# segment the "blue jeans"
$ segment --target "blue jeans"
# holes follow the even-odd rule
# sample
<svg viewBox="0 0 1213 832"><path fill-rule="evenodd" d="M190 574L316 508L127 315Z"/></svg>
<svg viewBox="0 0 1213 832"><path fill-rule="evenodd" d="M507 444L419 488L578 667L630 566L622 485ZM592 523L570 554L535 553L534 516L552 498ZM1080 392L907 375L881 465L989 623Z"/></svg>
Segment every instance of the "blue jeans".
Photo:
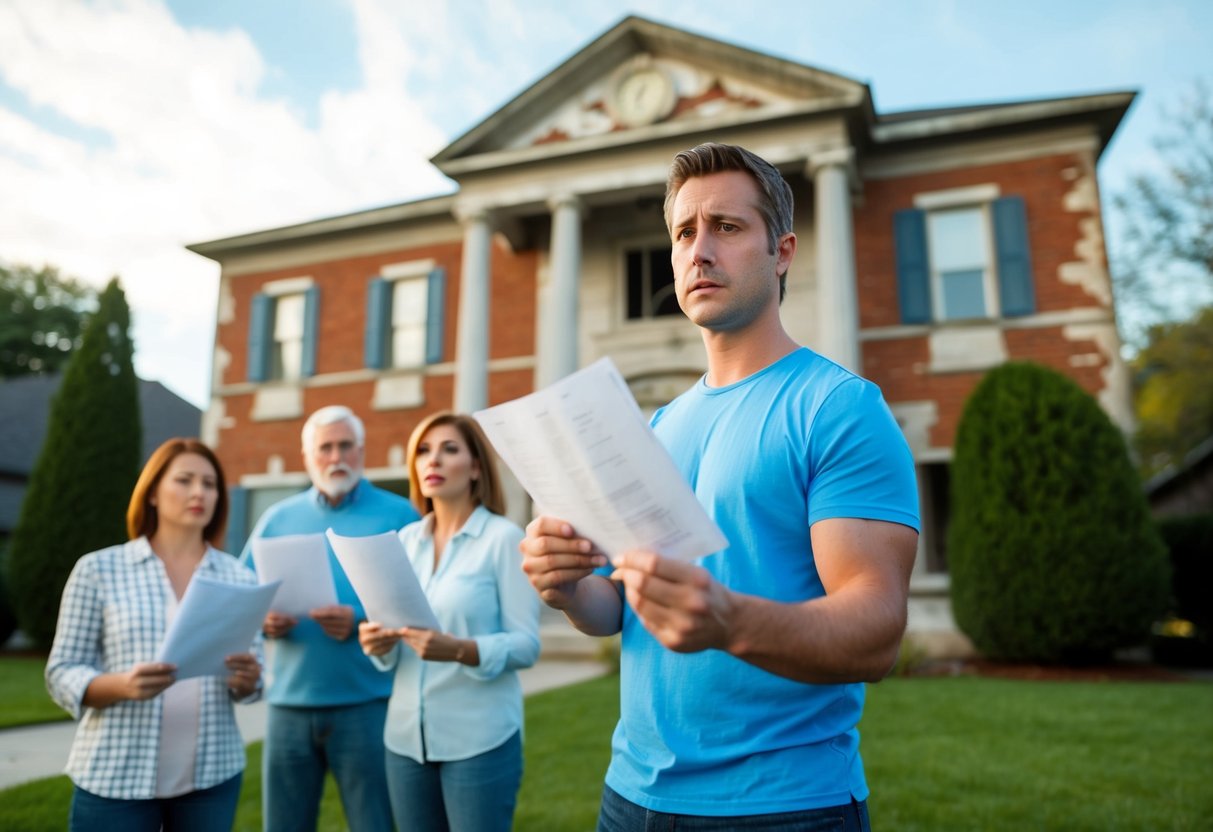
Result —
<svg viewBox="0 0 1213 832"><path fill-rule="evenodd" d="M393 812L398 829L412 832L506 832L512 828L513 816L522 774L522 747L520 733L516 733L498 748L464 760L420 763L389 751L384 754Z"/></svg>
<svg viewBox="0 0 1213 832"><path fill-rule="evenodd" d="M263 827L271 832L315 832L326 769L331 771L336 782L347 822L352 832L392 832L392 818L383 766L383 738L387 699L346 706L302 708L269 705L263 757Z"/></svg>
<svg viewBox="0 0 1213 832"><path fill-rule="evenodd" d="M833 807L771 814L724 817L688 815L674 815L651 811L630 802L608 787L604 787L597 830L601 832L723 832L729 830L779 830L783 832L870 832L866 800Z"/></svg>
<svg viewBox="0 0 1213 832"><path fill-rule="evenodd" d="M242 781L242 773L236 776L215 786L170 798L134 799L112 799L99 796L78 787L74 788L69 814L69 832L118 832L161 832L215 832L232 829Z"/></svg>

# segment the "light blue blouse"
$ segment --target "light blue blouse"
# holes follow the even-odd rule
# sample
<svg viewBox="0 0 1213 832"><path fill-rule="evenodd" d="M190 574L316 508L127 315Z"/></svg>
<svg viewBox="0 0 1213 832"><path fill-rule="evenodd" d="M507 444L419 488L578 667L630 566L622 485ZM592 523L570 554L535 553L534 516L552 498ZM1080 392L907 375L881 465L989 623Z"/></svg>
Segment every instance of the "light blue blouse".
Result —
<svg viewBox="0 0 1213 832"><path fill-rule="evenodd" d="M385 746L393 752L419 762L463 760L496 748L523 727L522 691L516 670L533 665L539 656L539 599L522 570L518 545L525 534L513 523L479 505L446 546L438 567L434 570L433 514L405 527L399 534L412 566L444 632L476 641L481 662L475 668L454 662L425 662L403 643L382 657L371 658L384 671L396 669L385 729Z"/></svg>

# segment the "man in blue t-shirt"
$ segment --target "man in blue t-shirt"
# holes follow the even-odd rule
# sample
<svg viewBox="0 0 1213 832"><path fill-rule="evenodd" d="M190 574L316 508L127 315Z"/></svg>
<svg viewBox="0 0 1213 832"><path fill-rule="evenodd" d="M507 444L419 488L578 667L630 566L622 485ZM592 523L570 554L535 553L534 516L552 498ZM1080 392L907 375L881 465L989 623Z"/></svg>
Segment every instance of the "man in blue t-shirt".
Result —
<svg viewBox="0 0 1213 832"><path fill-rule="evenodd" d="M800 828L798 824L833 822L840 829L867 830L867 787L858 748L865 682L880 680L893 665L906 622L909 578L916 551L918 519L916 481L910 452L876 385L795 343L782 327L778 310L795 248L791 189L773 166L743 148L708 143L676 155L669 177L665 205L677 297L684 313L702 329L709 371L694 387L654 414L652 427L730 543L727 548L688 564L642 550L617 554L610 570L603 552L559 518L539 517L529 525L523 545L524 568L541 597L583 631L597 636L622 632L621 710L599 816L599 830L652 828L647 823L684 829Z"/></svg>
<svg viewBox="0 0 1213 832"><path fill-rule="evenodd" d="M263 633L272 640L268 716L263 762L263 824L267 832L315 832L326 770L332 771L351 830L392 832L393 824L384 769L384 725L393 677L376 669L358 645L357 622L365 619L364 609L330 548L328 556L339 603L311 611L309 617L298 619L271 611L263 623ZM274 504L260 518L241 557L253 569L252 539L324 532L329 528L346 536L363 536L398 530L419 518L409 500L375 487L363 478L365 430L362 422L348 407L323 407L311 415L302 429L302 457L313 487Z"/></svg>

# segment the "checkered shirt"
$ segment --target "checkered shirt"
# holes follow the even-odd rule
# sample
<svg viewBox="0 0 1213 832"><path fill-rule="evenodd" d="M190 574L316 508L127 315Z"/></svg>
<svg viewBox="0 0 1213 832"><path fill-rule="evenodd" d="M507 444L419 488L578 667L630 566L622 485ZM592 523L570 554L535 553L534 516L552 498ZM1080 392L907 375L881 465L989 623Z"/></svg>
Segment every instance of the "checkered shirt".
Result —
<svg viewBox="0 0 1213 832"><path fill-rule="evenodd" d="M149 799L155 796L162 700L123 701L101 709L86 707L81 703L88 685L101 673L125 672L138 662L153 662L166 631L167 592L172 592L163 565L144 537L83 556L73 568L63 593L55 636L45 674L48 689L53 699L79 722L65 771L77 786L103 797L115 799ZM202 678L194 789L205 789L225 781L243 770L246 756L224 677L214 676ZM232 557L209 546L195 574L230 583L256 584L256 576ZM260 661L260 640L250 648Z"/></svg>

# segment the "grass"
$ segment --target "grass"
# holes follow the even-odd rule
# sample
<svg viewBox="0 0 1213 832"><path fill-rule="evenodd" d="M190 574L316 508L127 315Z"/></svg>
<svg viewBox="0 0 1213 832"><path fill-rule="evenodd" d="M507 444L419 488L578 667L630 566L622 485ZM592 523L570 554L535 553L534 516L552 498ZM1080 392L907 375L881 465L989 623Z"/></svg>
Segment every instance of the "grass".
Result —
<svg viewBox="0 0 1213 832"><path fill-rule="evenodd" d="M0 723L0 729L70 719L69 715L51 700L47 694L43 676L46 661L44 657L34 656L6 656L0 659Z"/></svg>
<svg viewBox="0 0 1213 832"><path fill-rule="evenodd" d="M870 808L874 824L901 832L974 829L995 830L1211 830L1213 801L1213 685L1206 683L1036 682L966 678L890 680L871 687L862 730L865 765L872 790Z"/></svg>
<svg viewBox="0 0 1213 832"><path fill-rule="evenodd" d="M873 824L883 830L1101 830L1209 830L1213 806L1213 683L1039 682L963 677L939 679L892 679L871 687L862 728ZM532 696L527 701L526 765L515 826L520 830L593 830L617 707L616 676ZM0 829L48 830L65 828L70 783L60 776L0 792ZM260 744L253 744L236 826L239 831L260 829ZM330 782L320 829L337 831L346 827Z"/></svg>

